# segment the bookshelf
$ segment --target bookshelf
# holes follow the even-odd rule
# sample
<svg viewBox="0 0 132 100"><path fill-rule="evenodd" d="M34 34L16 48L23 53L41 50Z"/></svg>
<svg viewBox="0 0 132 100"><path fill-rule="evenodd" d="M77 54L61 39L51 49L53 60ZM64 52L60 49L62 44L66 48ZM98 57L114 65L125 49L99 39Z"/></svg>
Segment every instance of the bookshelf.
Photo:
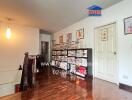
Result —
<svg viewBox="0 0 132 100"><path fill-rule="evenodd" d="M92 76L92 49L90 48L82 48L78 49L68 49L60 50L62 49L58 50L52 50L52 58L51 65L64 70L69 71L69 72L77 75L83 77Z"/></svg>

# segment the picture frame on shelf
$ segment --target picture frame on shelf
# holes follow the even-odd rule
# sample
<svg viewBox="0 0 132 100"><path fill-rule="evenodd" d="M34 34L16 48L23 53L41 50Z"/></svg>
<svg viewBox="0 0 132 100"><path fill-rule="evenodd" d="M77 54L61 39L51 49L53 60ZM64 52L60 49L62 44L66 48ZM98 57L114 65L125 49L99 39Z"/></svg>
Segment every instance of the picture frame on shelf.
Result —
<svg viewBox="0 0 132 100"><path fill-rule="evenodd" d="M82 28L76 31L76 38L79 39L84 39L84 28Z"/></svg>
<svg viewBox="0 0 132 100"><path fill-rule="evenodd" d="M72 33L68 33L67 36L67 43L71 43L72 41Z"/></svg>
<svg viewBox="0 0 132 100"><path fill-rule="evenodd" d="M125 35L132 34L132 16L125 18L124 19L124 33Z"/></svg>
<svg viewBox="0 0 132 100"><path fill-rule="evenodd" d="M63 35L59 36L59 43L62 44L63 42Z"/></svg>

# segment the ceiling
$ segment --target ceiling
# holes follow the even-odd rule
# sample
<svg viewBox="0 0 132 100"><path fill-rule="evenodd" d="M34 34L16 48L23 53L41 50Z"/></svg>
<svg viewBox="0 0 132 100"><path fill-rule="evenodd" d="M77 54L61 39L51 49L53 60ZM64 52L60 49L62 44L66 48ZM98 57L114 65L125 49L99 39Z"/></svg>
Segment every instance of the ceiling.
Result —
<svg viewBox="0 0 132 100"><path fill-rule="evenodd" d="M14 24L15 23L20 24L28 26L37 27L46 31L51 32L56 32L68 26L73 24L78 21L87 17L88 17L87 12L87 8L95 4L101 6L102 8L106 8L112 5L121 1L122 0L0 0L0 20L3 20L8 17L9 18L11 18Z"/></svg>

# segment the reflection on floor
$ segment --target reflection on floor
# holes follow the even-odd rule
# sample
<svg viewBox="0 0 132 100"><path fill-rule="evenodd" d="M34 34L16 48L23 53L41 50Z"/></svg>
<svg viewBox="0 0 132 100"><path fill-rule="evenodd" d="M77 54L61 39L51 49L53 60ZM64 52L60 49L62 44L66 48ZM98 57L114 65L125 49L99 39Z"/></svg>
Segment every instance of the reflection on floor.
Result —
<svg viewBox="0 0 132 100"><path fill-rule="evenodd" d="M67 72L52 68L48 67L48 68L46 67L43 73L38 74L37 77L36 85L34 89L30 89L27 91L4 97L0 98L0 100L132 100L132 93L122 90L119 89L117 85L107 82L97 79L92 79L94 80L88 79L90 80L85 80L82 78L78 77L74 75L67 75Z"/></svg>

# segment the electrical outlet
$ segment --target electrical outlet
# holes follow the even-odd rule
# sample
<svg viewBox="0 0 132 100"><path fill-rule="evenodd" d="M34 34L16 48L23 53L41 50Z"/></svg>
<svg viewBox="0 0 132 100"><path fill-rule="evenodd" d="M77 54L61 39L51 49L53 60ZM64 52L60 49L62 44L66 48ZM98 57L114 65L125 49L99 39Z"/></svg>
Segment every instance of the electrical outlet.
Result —
<svg viewBox="0 0 132 100"><path fill-rule="evenodd" d="M124 75L123 77L124 79L128 79L128 76Z"/></svg>

